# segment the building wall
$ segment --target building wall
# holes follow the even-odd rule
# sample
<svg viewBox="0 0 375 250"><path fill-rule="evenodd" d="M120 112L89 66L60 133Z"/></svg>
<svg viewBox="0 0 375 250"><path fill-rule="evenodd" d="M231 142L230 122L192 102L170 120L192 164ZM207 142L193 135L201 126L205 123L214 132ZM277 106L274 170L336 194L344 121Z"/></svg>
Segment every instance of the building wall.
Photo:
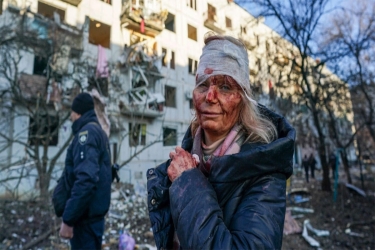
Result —
<svg viewBox="0 0 375 250"><path fill-rule="evenodd" d="M240 36L245 40L256 46L253 50L248 50L251 70L258 67L256 60L260 60L260 69L256 79L261 85L262 94L258 101L268 106L269 102L269 88L268 81L273 79L267 73L266 42L272 38L279 36L274 31L264 24L262 19L256 19L244 9L233 3L229 4L227 0L208 1L204 0L196 0L196 11L186 5L191 1L162 0L162 7L175 16L175 32L165 29L154 37L143 37L156 44L157 55L162 55L162 48L167 49L167 59L173 50L175 56L175 70L168 67L160 67L160 71L165 76L155 84L155 90L163 94L165 86L176 87L176 107L164 107L165 112L163 116L151 119L146 119L138 116L120 115L114 97L121 99L121 95L113 90L109 90L110 96L104 99L107 103L107 111L112 115L118 116L124 130L111 133L110 138L112 149L116 143L119 150L117 163L124 162L143 146L130 147L128 135L130 123L136 122L147 125L146 145L158 139L163 139L163 127L177 129L177 145L180 144L193 116L193 112L190 108L189 99L187 93L191 93L195 85L195 74L188 74L188 58L198 61L204 44L204 35L211 30L204 25L207 15L207 3L216 7L217 20L216 25L228 34L236 37ZM105 50L106 56L109 62L116 63L123 52L125 45L130 45L133 32L125 25L121 23L120 17L123 9L122 0L113 0L111 5L98 0L82 0L78 6L74 6L63 1L55 0L40 0L42 2L56 7L65 10L65 22L82 30L87 16L100 22L111 26L110 41L110 48ZM147 169L154 167L168 159L169 152L177 146L165 146L160 142L149 147L137 156L129 163L122 167L120 174L122 181L128 181L140 186L145 185ZM95 65L98 57L98 46L91 44L86 40L84 44L84 51L81 57ZM59 135L59 146L51 148L52 152L58 149L71 132L71 123L67 122L61 129ZM33 67L33 54L25 54L20 66L25 72L31 74ZM38 0L18 1L18 7L23 8L30 4L30 11L38 12ZM22 120L15 120L14 133L25 132L28 122L26 117ZM120 76L123 89L129 90L131 76L126 72ZM188 38L188 24L197 28L197 41ZM58 162L58 170L54 174L54 178L58 177L63 167L65 154L63 154ZM14 145L12 151L18 153L20 158L24 153L19 145ZM225 17L231 18L232 27L227 28ZM35 180L30 180L26 183L35 183ZM0 18L0 24L5 15ZM294 91L292 88L284 91ZM10 2L4 1L5 6ZM300 154L295 158L301 158ZM51 187L55 186L53 181Z"/></svg>

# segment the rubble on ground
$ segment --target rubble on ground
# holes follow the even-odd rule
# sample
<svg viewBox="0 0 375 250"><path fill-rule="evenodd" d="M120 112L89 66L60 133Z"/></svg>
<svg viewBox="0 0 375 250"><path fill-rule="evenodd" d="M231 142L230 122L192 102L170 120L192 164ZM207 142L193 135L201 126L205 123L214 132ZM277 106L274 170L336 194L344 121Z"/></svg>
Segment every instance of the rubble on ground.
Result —
<svg viewBox="0 0 375 250"><path fill-rule="evenodd" d="M293 175L291 181L290 195L287 200L287 206L289 215L283 240L282 250L297 249L316 249L302 236L304 225L309 236L319 243L321 249L375 249L375 215L374 210L375 198L373 194L375 189L374 175L368 174L365 179L365 185L366 197L346 187L345 181L339 183L338 187L337 200L333 202L333 193L321 191L321 178L318 172L317 178L305 183L303 176ZM55 217L51 204L43 204L38 201L28 201L0 200L0 249L14 250L18 249L69 250L68 241L61 240L58 235L61 219ZM156 250L148 215L145 190L128 184L120 183L113 183L112 190L111 208L106 218L106 227L103 244L103 249L113 250L118 248L118 243L120 231L126 229L135 240L137 249L147 250ZM329 236L318 236L316 232L329 232ZM360 187L360 183L354 178L353 186ZM308 197L309 201L299 202Z"/></svg>
<svg viewBox="0 0 375 250"><path fill-rule="evenodd" d="M61 218L56 218L51 204L43 206L39 201L13 201L1 200L0 205L0 249L5 249L9 250L18 249L38 249L69 250L69 241L60 239L58 232L61 222ZM151 250L155 249L155 245L148 215L146 199L145 193L137 193L131 184L123 183L114 183L112 186L111 207L106 217L106 227L103 239L103 249L111 250L118 249L118 242L121 231L126 231L135 239L136 249Z"/></svg>

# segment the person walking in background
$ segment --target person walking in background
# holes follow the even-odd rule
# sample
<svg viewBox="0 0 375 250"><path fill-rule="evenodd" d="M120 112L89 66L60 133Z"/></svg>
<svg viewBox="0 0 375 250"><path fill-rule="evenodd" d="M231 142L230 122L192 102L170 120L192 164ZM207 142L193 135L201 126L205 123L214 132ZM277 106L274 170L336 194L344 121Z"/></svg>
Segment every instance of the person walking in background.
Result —
<svg viewBox="0 0 375 250"><path fill-rule="evenodd" d="M193 93L193 101L196 115L186 133L181 146L170 152L168 161L147 171L148 209L157 249L281 249L286 205L286 180L292 175L295 131L284 118L256 102L252 97L249 80L249 69L248 54L242 43L233 37L214 35L205 38L205 43L196 74L196 83Z"/></svg>
<svg viewBox="0 0 375 250"><path fill-rule="evenodd" d="M335 177L336 165L336 155L332 152L329 157L329 165L331 169L332 173L332 179L336 178Z"/></svg>
<svg viewBox="0 0 375 250"><path fill-rule="evenodd" d="M303 168L304 166L305 174L306 181L308 184L309 180L309 159L307 155L308 154L305 154L303 159L302 162Z"/></svg>
<svg viewBox="0 0 375 250"><path fill-rule="evenodd" d="M109 208L110 202L112 175L109 144L107 136L101 127L95 114L93 98L87 93L81 93L74 99L71 109L72 130L74 138L67 151L64 171L54 191L53 198L53 202L56 214L58 217L62 216L62 222L60 230L60 237L66 239L70 239L71 249L101 249L105 223L104 218Z"/></svg>
<svg viewBox="0 0 375 250"><path fill-rule="evenodd" d="M316 163L317 163L313 153L311 153L309 159L309 167L311 174L311 178L315 179L315 173Z"/></svg>

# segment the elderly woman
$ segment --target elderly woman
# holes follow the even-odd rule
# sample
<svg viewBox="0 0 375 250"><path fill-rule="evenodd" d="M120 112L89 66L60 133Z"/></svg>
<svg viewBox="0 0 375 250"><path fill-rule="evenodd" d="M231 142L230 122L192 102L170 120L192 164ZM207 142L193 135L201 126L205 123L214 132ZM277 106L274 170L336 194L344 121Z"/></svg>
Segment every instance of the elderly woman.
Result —
<svg viewBox="0 0 375 250"><path fill-rule="evenodd" d="M295 131L283 118L255 102L251 97L248 58L247 52L243 45L235 38L215 35L206 37L196 76L196 85L193 91L193 98L196 114L180 146L170 153L170 160L153 169L148 169L148 208L157 249L281 249L283 230L286 202L286 179L292 174L292 161L294 146Z"/></svg>

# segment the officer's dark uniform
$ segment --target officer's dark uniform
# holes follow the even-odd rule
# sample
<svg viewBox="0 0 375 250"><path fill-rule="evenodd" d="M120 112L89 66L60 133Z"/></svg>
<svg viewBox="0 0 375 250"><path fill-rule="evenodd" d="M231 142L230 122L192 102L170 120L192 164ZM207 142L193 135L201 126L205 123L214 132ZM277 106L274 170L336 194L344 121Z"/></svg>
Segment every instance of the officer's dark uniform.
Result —
<svg viewBox="0 0 375 250"><path fill-rule="evenodd" d="M72 249L101 249L102 236L104 231L104 217L109 209L111 188L111 168L109 144L107 136L102 129L98 121L94 110L93 109L86 112L78 119L73 123L72 127L74 138L68 149L65 164L65 169L61 179L58 184L66 187L66 189L71 190L63 208L62 218L65 224L73 227L73 237L71 240ZM63 192L54 192L54 199L58 199L58 195Z"/></svg>

